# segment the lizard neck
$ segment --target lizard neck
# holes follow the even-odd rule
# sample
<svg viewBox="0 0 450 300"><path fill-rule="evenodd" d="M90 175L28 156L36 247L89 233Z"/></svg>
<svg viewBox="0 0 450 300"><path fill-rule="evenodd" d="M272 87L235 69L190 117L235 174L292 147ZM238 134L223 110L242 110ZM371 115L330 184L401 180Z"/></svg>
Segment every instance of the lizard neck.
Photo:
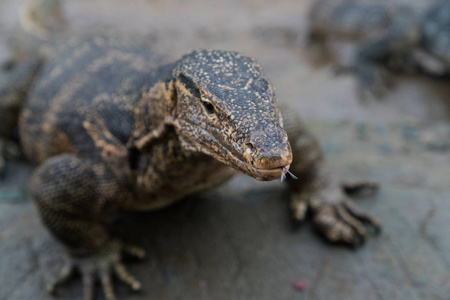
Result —
<svg viewBox="0 0 450 300"><path fill-rule="evenodd" d="M195 143L190 142L190 137L185 137L182 133L181 127L177 118L177 90L176 83L179 71L180 60L161 67L156 72L157 82L144 91L134 110L136 123L132 139L132 147L142 151L147 147L152 145L153 140L163 138L169 130L175 130L183 149L189 152L201 152L198 148L194 146Z"/></svg>
<svg viewBox="0 0 450 300"><path fill-rule="evenodd" d="M143 89L142 95L140 99L133 110L134 118L136 120L131 143L133 147L142 150L151 144L154 139L161 138L172 124L176 114L176 106L177 98L176 94L175 81L172 76L167 76L167 66L160 70L164 76L149 88Z"/></svg>

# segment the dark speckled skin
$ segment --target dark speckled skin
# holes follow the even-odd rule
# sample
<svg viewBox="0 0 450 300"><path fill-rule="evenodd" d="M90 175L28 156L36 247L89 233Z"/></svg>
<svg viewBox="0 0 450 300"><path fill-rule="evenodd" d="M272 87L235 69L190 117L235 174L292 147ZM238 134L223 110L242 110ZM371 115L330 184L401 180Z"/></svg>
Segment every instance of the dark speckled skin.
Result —
<svg viewBox="0 0 450 300"><path fill-rule="evenodd" d="M415 71L432 76L440 76L449 74L450 66L450 1L434 1L423 11L416 11L411 7L393 2L368 1L364 2L343 0L318 0L313 6L310 13L310 44L314 53L321 53L320 57L331 56L327 44L328 40L332 38L342 38L360 41L353 63L349 68L357 73L361 91L366 90L377 96L382 96L386 91L389 84L390 71L410 72Z"/></svg>
<svg viewBox="0 0 450 300"><path fill-rule="evenodd" d="M225 51L193 51L183 57L174 72L175 82L180 82L182 87L177 89L178 100L176 128L178 133L182 138L182 142L196 150L217 157L219 161L232 166L249 175L261 180L268 180L281 177L279 170L275 174L263 170L280 168L289 165L292 161L292 155L286 132L282 129L279 111L274 99L274 89L263 73L261 67L252 59L238 53ZM209 113L205 107L204 102L209 102L215 112ZM192 141L192 133L196 132L196 141Z"/></svg>
<svg viewBox="0 0 450 300"><path fill-rule="evenodd" d="M423 46L434 56L446 63L446 67L450 69L450 1L440 1L429 8L425 14L423 21L421 24L420 28L423 38Z"/></svg>
<svg viewBox="0 0 450 300"><path fill-rule="evenodd" d="M291 204L295 218L302 221L309 206L312 210L316 227L331 241L360 245L366 235L366 225L380 228L376 220L354 208L335 179L328 175L320 148L298 119L287 110L282 119L275 97L273 87L256 61L240 53L216 50L195 50L173 62L166 62L161 57L151 54L147 48L125 39L111 36L94 36L87 38L71 38L47 52L46 64L35 77L35 81L20 114L19 129L23 150L29 159L39 164L30 181L30 192L37 204L43 221L50 231L70 251L71 259L48 289L53 292L56 285L66 279L74 267L79 268L83 276L84 299L93 299L93 280L100 277L107 299L115 299L110 277L112 272L135 290L140 288L140 283L128 273L121 261L121 252L125 251L141 257L145 254L140 248L127 246L111 237L101 220L108 212L118 209L153 209L167 205L189 194L216 186L226 181L239 171L260 180L280 179L282 167L289 167L301 180L288 180L293 190Z"/></svg>

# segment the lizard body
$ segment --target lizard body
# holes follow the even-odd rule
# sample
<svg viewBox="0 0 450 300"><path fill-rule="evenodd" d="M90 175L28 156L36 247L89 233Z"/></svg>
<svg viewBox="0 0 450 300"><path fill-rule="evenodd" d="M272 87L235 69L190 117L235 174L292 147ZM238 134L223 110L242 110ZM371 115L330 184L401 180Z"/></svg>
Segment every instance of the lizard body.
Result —
<svg viewBox="0 0 450 300"><path fill-rule="evenodd" d="M125 38L92 35L87 37L72 37L46 50L44 57L36 56L38 68L32 68L31 83L23 86L27 91L14 98L19 120L19 138L26 157L38 165L30 180L30 193L37 205L43 222L50 231L68 250L71 258L47 290L52 291L69 276L76 266L82 273L85 299L93 299L93 283L96 278L100 279L107 299L116 299L110 278L113 272L134 290L140 289L140 283L129 274L120 259L124 251L139 257L145 255L142 249L126 245L110 235L102 219L113 210L147 210L162 207L195 192L211 188L223 183L239 172L263 181L279 179L284 168L288 168L301 179L288 181L292 191L291 206L295 218L302 221L309 207L313 213L316 226L329 241L360 245L367 234L366 226L380 229L378 221L354 207L335 178L328 172L320 146L290 109L281 110L277 103L274 88L258 63L248 56L235 52L219 50L193 50L174 62L152 53L147 47ZM9 72L16 74L24 62L17 62ZM5 96L0 99L0 107L9 98Z"/></svg>
<svg viewBox="0 0 450 300"><path fill-rule="evenodd" d="M395 2L340 0L319 0L312 6L309 17L310 21L309 44L313 52L319 54L317 58L333 56L329 48L329 43L332 39L351 40L357 43L356 52L350 66L344 66L343 70L349 70L355 73L358 79L361 96L367 91L378 97L386 93L391 81L391 73L405 73L418 72L434 77L448 76L450 67L450 43L448 37L450 33L450 1L445 0L435 1L425 6L416 7Z"/></svg>

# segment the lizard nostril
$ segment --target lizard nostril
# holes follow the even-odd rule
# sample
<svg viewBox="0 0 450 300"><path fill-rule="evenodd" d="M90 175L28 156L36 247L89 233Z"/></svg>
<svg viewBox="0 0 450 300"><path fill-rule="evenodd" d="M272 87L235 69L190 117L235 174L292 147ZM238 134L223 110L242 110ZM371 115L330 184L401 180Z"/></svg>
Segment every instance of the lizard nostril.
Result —
<svg viewBox="0 0 450 300"><path fill-rule="evenodd" d="M251 155L251 153L252 155L254 151L254 147L252 143L248 143L245 145L245 149L246 153Z"/></svg>

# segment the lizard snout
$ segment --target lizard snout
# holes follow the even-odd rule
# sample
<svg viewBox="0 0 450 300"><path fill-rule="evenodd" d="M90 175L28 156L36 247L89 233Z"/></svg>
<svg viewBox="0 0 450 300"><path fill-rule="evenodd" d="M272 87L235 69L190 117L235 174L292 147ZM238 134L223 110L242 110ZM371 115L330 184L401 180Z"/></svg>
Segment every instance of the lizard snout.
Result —
<svg viewBox="0 0 450 300"><path fill-rule="evenodd" d="M258 130L251 134L250 138L244 146L245 151L244 156L250 164L259 169L274 169L284 167L290 165L292 161L292 151L286 133L283 129L278 127L271 130Z"/></svg>

